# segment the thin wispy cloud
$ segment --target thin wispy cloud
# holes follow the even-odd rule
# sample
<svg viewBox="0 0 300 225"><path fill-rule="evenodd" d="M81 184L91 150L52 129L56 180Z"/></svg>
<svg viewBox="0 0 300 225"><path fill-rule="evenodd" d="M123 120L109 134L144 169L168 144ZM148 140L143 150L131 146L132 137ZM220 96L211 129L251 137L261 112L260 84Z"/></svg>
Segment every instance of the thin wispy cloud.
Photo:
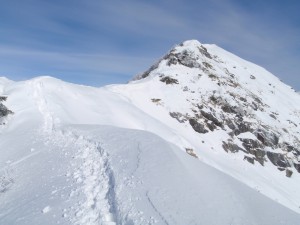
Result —
<svg viewBox="0 0 300 225"><path fill-rule="evenodd" d="M57 76L65 80L64 73L68 80L81 83L89 83L83 79L87 79L93 85L101 85L113 82L125 82L131 77L144 70L160 57L173 46L187 39L197 39L203 43L214 43L246 59L263 66L296 88L300 89L299 63L300 57L300 35L299 24L295 20L300 21L300 17L296 12L300 4L295 1L290 1L286 3L263 1L253 1L246 3L242 1L233 0L215 1L217 0L187 1L176 0L148 1L122 0L103 1L89 0L43 1L33 0L21 1L11 0L3 4L0 9L0 74L12 74L12 79L22 77L13 75L25 73L24 78L31 75L45 74Z"/></svg>

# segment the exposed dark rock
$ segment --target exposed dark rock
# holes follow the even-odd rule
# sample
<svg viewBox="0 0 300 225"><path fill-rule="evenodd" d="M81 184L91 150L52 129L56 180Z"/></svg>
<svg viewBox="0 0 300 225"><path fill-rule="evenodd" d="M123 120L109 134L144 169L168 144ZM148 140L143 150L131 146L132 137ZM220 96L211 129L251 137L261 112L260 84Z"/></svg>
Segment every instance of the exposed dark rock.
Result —
<svg viewBox="0 0 300 225"><path fill-rule="evenodd" d="M173 118L175 118L178 122L183 123L188 120L185 118L185 116L178 112L170 112L169 115Z"/></svg>
<svg viewBox="0 0 300 225"><path fill-rule="evenodd" d="M283 128L282 129L283 131L287 133L289 133L287 129Z"/></svg>
<svg viewBox="0 0 300 225"><path fill-rule="evenodd" d="M254 99L257 103L262 105L263 104L261 100L261 99L256 96L255 98L254 96Z"/></svg>
<svg viewBox="0 0 300 225"><path fill-rule="evenodd" d="M195 58L193 53L186 50L183 51L175 54L172 54L170 58L169 57L168 65L171 64L177 63L177 62L181 64L182 65L186 66L190 68L201 68L201 65L197 62L197 58Z"/></svg>
<svg viewBox="0 0 300 225"><path fill-rule="evenodd" d="M290 120L286 120L290 123L288 124L293 124L296 128L297 126L298 125L294 122Z"/></svg>
<svg viewBox="0 0 300 225"><path fill-rule="evenodd" d="M216 127L213 122L206 122L206 124L210 131L214 131L216 128Z"/></svg>
<svg viewBox="0 0 300 225"><path fill-rule="evenodd" d="M254 133L258 140L265 145L270 147L274 147L278 145L279 141L279 137L271 131L268 131L264 129L259 129L254 132Z"/></svg>
<svg viewBox="0 0 300 225"><path fill-rule="evenodd" d="M206 133L209 131L207 130L206 130L204 125L200 123L198 123L195 119L191 118L193 119L189 119L189 122L192 127L196 132L201 133Z"/></svg>
<svg viewBox="0 0 300 225"><path fill-rule="evenodd" d="M192 156L196 158L198 158L198 157L194 151L194 150L190 148L186 148L186 153L187 153Z"/></svg>
<svg viewBox="0 0 300 225"><path fill-rule="evenodd" d="M253 75L250 75L251 80L252 79L256 79L257 78Z"/></svg>
<svg viewBox="0 0 300 225"><path fill-rule="evenodd" d="M199 50L201 54L207 57L207 58L212 59L212 56L210 55L205 47L201 45L201 47L198 47Z"/></svg>
<svg viewBox="0 0 300 225"><path fill-rule="evenodd" d="M245 149L250 153L255 155L255 151L257 151L257 149L261 149L263 147L259 142L259 141L251 139L245 138L239 138L239 140L241 140Z"/></svg>
<svg viewBox="0 0 300 225"><path fill-rule="evenodd" d="M212 94L209 98L213 103L217 103L218 99L213 95Z"/></svg>
<svg viewBox="0 0 300 225"><path fill-rule="evenodd" d="M276 166L285 168L290 166L288 162L282 154L270 152L268 150L267 155L268 157L271 162Z"/></svg>
<svg viewBox="0 0 300 225"><path fill-rule="evenodd" d="M169 66L173 65L171 64L175 65L179 62L178 61L177 57L173 54L170 54L166 56L165 59L168 59L167 64Z"/></svg>
<svg viewBox="0 0 300 225"><path fill-rule="evenodd" d="M271 117L276 120L277 119L275 115L271 114L269 114L270 116Z"/></svg>
<svg viewBox="0 0 300 225"><path fill-rule="evenodd" d="M255 158L255 160L259 162L263 167L264 165L265 159L265 155L266 155L265 151L260 149L256 149L254 152Z"/></svg>
<svg viewBox="0 0 300 225"><path fill-rule="evenodd" d="M212 79L213 80L219 79L218 78L218 76L214 74L209 74L208 77Z"/></svg>
<svg viewBox="0 0 300 225"><path fill-rule="evenodd" d="M252 131L252 130L250 126L251 124L250 123L242 122L238 124L238 131L239 133L243 133L247 132Z"/></svg>
<svg viewBox="0 0 300 225"><path fill-rule="evenodd" d="M248 102L247 101L244 97L240 97L240 100L244 102Z"/></svg>
<svg viewBox="0 0 300 225"><path fill-rule="evenodd" d="M165 83L168 84L178 84L178 80L170 77L168 76L164 76L166 77L162 77L160 80L160 81Z"/></svg>
<svg viewBox="0 0 300 225"><path fill-rule="evenodd" d="M237 145L233 143L233 142L230 138L227 143L223 141L223 146L222 144L223 149L227 152L229 151L233 153L235 153L241 150L244 151L244 149L243 149Z"/></svg>
<svg viewBox="0 0 300 225"><path fill-rule="evenodd" d="M289 169L286 169L286 175L287 177L291 177L293 173L293 171Z"/></svg>
<svg viewBox="0 0 300 225"><path fill-rule="evenodd" d="M158 68L159 65L162 60L162 59L160 60L149 68L148 70L143 73L136 76L131 80L138 80L143 79L149 76L151 72Z"/></svg>
<svg viewBox="0 0 300 225"><path fill-rule="evenodd" d="M189 91L189 88L186 86L184 86L183 89L184 92Z"/></svg>
<svg viewBox="0 0 300 225"><path fill-rule="evenodd" d="M243 117L236 117L235 123L237 126L234 131L234 134L237 135L242 134L240 133L251 132L254 130L251 127L251 123L243 121L242 118Z"/></svg>
<svg viewBox="0 0 300 225"><path fill-rule="evenodd" d="M230 120L229 118L225 120L225 124L232 130L235 130L236 128L235 124L234 123L231 119Z"/></svg>
<svg viewBox="0 0 300 225"><path fill-rule="evenodd" d="M254 158L252 158L248 156L244 156L244 160L248 161L249 163L254 164Z"/></svg>
<svg viewBox="0 0 300 225"><path fill-rule="evenodd" d="M216 126L223 127L223 124L210 113L205 112L205 111L202 110L200 111L202 116L209 120L213 122Z"/></svg>
<svg viewBox="0 0 300 225"><path fill-rule="evenodd" d="M203 62L203 65L208 69L213 69L212 65L206 62Z"/></svg>
<svg viewBox="0 0 300 225"><path fill-rule="evenodd" d="M205 107L201 104L202 105L197 104L197 108L200 110L204 108Z"/></svg>
<svg viewBox="0 0 300 225"><path fill-rule="evenodd" d="M5 101L7 100L7 96L0 96L0 102Z"/></svg>
<svg viewBox="0 0 300 225"><path fill-rule="evenodd" d="M290 152L295 151L293 152L298 152L297 149L288 143L286 142L282 142L284 143L280 143L279 146L281 148L285 151Z"/></svg>
<svg viewBox="0 0 300 225"><path fill-rule="evenodd" d="M300 164L294 163L294 166L298 173L300 173Z"/></svg>
<svg viewBox="0 0 300 225"><path fill-rule="evenodd" d="M240 84L235 81L231 79L227 79L227 85L231 86L232 87L236 88L240 86Z"/></svg>
<svg viewBox="0 0 300 225"><path fill-rule="evenodd" d="M232 106L228 104L225 104L221 106L221 108L224 112L236 114L237 112L236 111L236 107Z"/></svg>
<svg viewBox="0 0 300 225"><path fill-rule="evenodd" d="M161 101L161 99L152 98L151 100L153 103L157 103Z"/></svg>
<svg viewBox="0 0 300 225"><path fill-rule="evenodd" d="M5 96L0 96L0 119L2 117L4 117L8 115L14 113L6 107L3 103L1 103L2 101L6 101L7 99L7 97Z"/></svg>
<svg viewBox="0 0 300 225"><path fill-rule="evenodd" d="M253 110L257 111L258 110L258 106L255 102L251 102L253 103L249 106L251 106Z"/></svg>

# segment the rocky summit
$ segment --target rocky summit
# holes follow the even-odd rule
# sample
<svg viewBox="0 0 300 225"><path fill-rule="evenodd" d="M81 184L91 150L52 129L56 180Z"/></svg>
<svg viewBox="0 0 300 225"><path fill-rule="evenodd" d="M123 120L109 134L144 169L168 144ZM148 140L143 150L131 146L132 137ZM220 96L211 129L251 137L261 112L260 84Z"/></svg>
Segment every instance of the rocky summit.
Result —
<svg viewBox="0 0 300 225"><path fill-rule="evenodd" d="M241 153L244 161L254 164L258 163L262 166L269 163L289 177L295 172L300 173L300 99L292 88L284 84L277 78L264 69L237 57L214 45L204 45L195 40L184 42L173 49L157 63L144 73L135 77L134 80L151 79L164 83L164 90L171 95L176 103L184 105L180 110L169 103L164 96L152 102L155 104L160 103L157 107L164 107L169 111L169 115L182 125L183 129L189 126L198 134L199 139L203 139L207 136L222 134L222 138L217 141L221 149L230 154ZM168 89L173 91L169 93Z"/></svg>

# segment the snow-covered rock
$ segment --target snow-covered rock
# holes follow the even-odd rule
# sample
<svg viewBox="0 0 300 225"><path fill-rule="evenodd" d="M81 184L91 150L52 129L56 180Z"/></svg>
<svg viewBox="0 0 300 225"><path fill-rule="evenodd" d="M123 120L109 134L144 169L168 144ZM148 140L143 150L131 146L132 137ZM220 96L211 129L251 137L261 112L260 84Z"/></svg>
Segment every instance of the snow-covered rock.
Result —
<svg viewBox="0 0 300 225"><path fill-rule="evenodd" d="M15 82L0 78L0 95L7 96L5 105L15 113L8 117L6 125L0 129L0 224L195 224L297 224L299 220L300 195L299 190L300 176L297 169L299 162L299 132L300 96L264 69L241 59L214 45L204 45L196 41L187 41L177 46L147 71L125 85L113 85L97 88L72 84L50 77L38 77L27 81Z"/></svg>
<svg viewBox="0 0 300 225"><path fill-rule="evenodd" d="M250 162L258 162L263 166L268 160L280 170L293 170L300 173L300 164L299 160L300 152L300 142L299 138L300 132L300 115L299 96L294 93L291 88L282 83L275 77L264 69L243 60L225 51L214 45L203 45L197 41L186 41L172 50L156 64L143 74L136 77L132 80L139 80L134 85L142 85L150 87L156 85L159 89L153 97L159 101L169 111L169 115L185 126L189 125L199 134L204 137L210 133L219 132L225 136L219 144L218 149L222 148L227 152L243 152L246 157L254 159ZM249 133L253 136L243 138L239 135ZM146 95L144 101L150 98ZM173 102L170 97L177 100ZM134 93L139 97L139 93ZM234 142L235 145L229 144Z"/></svg>
<svg viewBox="0 0 300 225"><path fill-rule="evenodd" d="M193 149L194 154L201 160L233 176L274 199L273 192L282 192L274 189L274 184L268 184L270 179L279 187L293 196L293 209L299 211L300 196L297 192L297 182L299 182L300 162L300 96L296 94L292 88L284 84L276 77L264 69L252 63L246 61L214 45L201 44L197 41L193 40L184 42L173 49L146 72L135 77L131 83L122 86L118 85L110 87L115 92L124 95L135 105L149 115L170 127L174 132L181 137L176 140L160 135L169 141L175 143L182 149ZM281 197L280 202L289 206L291 199L287 200ZM286 177L291 177L289 181Z"/></svg>

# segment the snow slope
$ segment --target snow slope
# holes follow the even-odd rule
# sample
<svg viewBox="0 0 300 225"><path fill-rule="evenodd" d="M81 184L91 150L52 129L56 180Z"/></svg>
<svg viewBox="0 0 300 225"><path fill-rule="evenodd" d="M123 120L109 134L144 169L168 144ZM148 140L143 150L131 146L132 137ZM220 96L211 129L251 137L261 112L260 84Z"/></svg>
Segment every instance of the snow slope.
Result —
<svg viewBox="0 0 300 225"><path fill-rule="evenodd" d="M158 67L152 71L149 76L126 85L114 85L101 88L95 88L67 83L51 77L39 77L28 81L16 82L0 79L0 95L9 96L5 105L15 113L9 116L5 125L0 127L0 224L203 224L298 224L299 218L299 174L295 171L289 179L268 161L262 166L257 163L253 165L243 160L242 152L232 153L225 152L219 142L228 138L228 133L221 129L199 135L187 122L182 123L170 116L170 112L193 113L190 109L191 103L197 94L212 91L217 88L203 74L201 84L191 82L182 75L176 77L180 85L168 85L160 80L162 74L175 75L171 73L199 73L193 67L190 71L179 65L173 67ZM289 109L299 110L294 103L300 100L290 93L288 86L282 86L271 74L266 80L261 87L251 86L253 90L268 92L264 88L270 80L278 87L278 97L286 95L290 98L280 107L275 108L279 113L280 120L293 116L297 119L296 114L291 115ZM240 63L262 74L262 70L227 53L215 46L205 46L210 51L229 60L233 60L236 67ZM243 139L256 137L252 132L244 132L236 135ZM287 129L298 131L293 125L278 122L277 126L292 126ZM193 157L184 151L191 148L198 158ZM199 43L193 41L185 43L192 46ZM257 116L265 117L264 112L258 111ZM267 103L274 107L271 96ZM186 85L191 91L182 91ZM282 112L282 108L289 106L288 110ZM254 71L257 81L259 76ZM251 82L247 80L239 83ZM275 121L263 120L271 123ZM201 98L206 101L205 95Z"/></svg>
<svg viewBox="0 0 300 225"><path fill-rule="evenodd" d="M16 113L9 120L7 127L2 130L0 143L1 147L1 189L0 224L171 224L225 224L273 224L295 224L300 215L294 213L226 175L204 164L183 152L175 146L153 134L136 129L157 129L164 132L164 126L149 116L142 114L139 109L129 105L126 100L106 90L68 84L50 77L42 77L24 82L17 82L4 87L4 93L10 97L6 105ZM116 125L136 128L133 130L117 128ZM165 137L174 137L171 131L165 131ZM110 123L115 126L94 125ZM119 122L122 115L124 125ZM72 126L67 124L86 124ZM60 108L59 104L69 107ZM90 111L89 117L84 115Z"/></svg>
<svg viewBox="0 0 300 225"><path fill-rule="evenodd" d="M128 98L134 105L170 128L181 138L175 141L161 133L155 133L183 149L193 149L193 153L202 161L234 177L282 204L300 213L299 173L300 169L300 97L288 86L284 84L276 77L264 69L240 58L214 45L203 45L197 41L187 41L173 49L156 64L143 74L139 75L130 83L126 85L113 85L109 87L112 91ZM291 178L285 177L292 173Z"/></svg>

